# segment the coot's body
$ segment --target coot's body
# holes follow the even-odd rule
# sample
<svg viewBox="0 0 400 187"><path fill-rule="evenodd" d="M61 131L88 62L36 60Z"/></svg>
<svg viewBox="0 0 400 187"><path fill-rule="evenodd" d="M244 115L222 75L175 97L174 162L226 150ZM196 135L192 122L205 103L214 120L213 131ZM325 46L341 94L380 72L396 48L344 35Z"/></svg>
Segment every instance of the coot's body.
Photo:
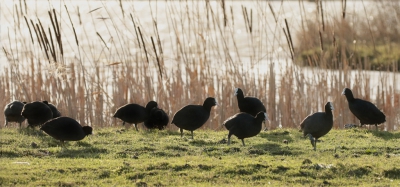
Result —
<svg viewBox="0 0 400 187"><path fill-rule="evenodd" d="M136 124L135 125L136 130L138 130L137 125L138 124L144 122L148 117L151 110L155 107L157 107L157 103L155 101L151 101L147 103L146 108L140 105L136 104L128 104L121 107L117 109L113 116L113 117L121 119L123 122L123 126L126 123Z"/></svg>
<svg viewBox="0 0 400 187"><path fill-rule="evenodd" d="M301 131L303 131L303 135L309 137L312 145L315 151L316 149L316 143L319 138L325 135L332 129L333 125L333 116L332 112L333 108L332 104L328 101L325 106L325 112L317 112L312 114L308 116L302 121L300 125Z"/></svg>
<svg viewBox="0 0 400 187"><path fill-rule="evenodd" d="M243 147L244 145L245 147L244 138L247 138L255 136L260 133L260 132L262 128L262 123L267 120L268 120L267 114L265 112L261 111L255 117L247 113L239 113L227 119L223 124L229 132L228 137L228 146L230 143L230 139L232 135L235 135L238 139L242 140Z"/></svg>
<svg viewBox="0 0 400 187"><path fill-rule="evenodd" d="M236 88L235 90L235 94L237 97L238 105L240 112L244 112L253 115L251 116L256 116L260 111L265 112L266 112L266 109L264 105L258 98L254 97L248 97L250 96L244 97L243 91L239 88Z"/></svg>
<svg viewBox="0 0 400 187"><path fill-rule="evenodd" d="M48 103L48 101L43 101L43 103L47 104L50 108L51 109L53 114L53 118L56 118L61 116L61 112L58 110L56 106L51 103Z"/></svg>
<svg viewBox="0 0 400 187"><path fill-rule="evenodd" d="M19 123L20 129L22 124L22 123L25 119L26 118L21 115L21 113L25 103L18 101L14 101L8 104L7 104L4 110L5 122L5 126L9 125L8 124L8 122L15 122Z"/></svg>
<svg viewBox="0 0 400 187"><path fill-rule="evenodd" d="M375 125L377 130L377 125L378 125L385 122L386 121L385 116L375 105L368 101L354 98L353 94L351 90L347 88L345 88L341 94L345 95L348 102L348 105L350 110L360 121L361 128L364 124L369 125Z"/></svg>
<svg viewBox="0 0 400 187"><path fill-rule="evenodd" d="M92 127L88 126L86 126L82 127L77 121L71 118L67 117L59 117L48 121L40 128L49 135L58 140L60 140L62 145L64 144L64 141L77 141L81 140L85 137L90 134L92 134Z"/></svg>
<svg viewBox="0 0 400 187"><path fill-rule="evenodd" d="M27 120L28 122L28 127L35 128L33 127L40 126L47 121L53 118L53 114L51 109L48 105L44 103L39 101L34 101L36 102L33 102L25 104L21 113Z"/></svg>
<svg viewBox="0 0 400 187"><path fill-rule="evenodd" d="M178 111L177 111L172 120L171 124L175 124L176 126L180 128L181 136L182 138L183 134L183 130L186 130L191 131L192 138L193 140L193 131L201 127L208 119L210 115L211 108L216 105L217 105L217 103L215 99L211 97L209 97L204 101L203 105L188 105L182 108Z"/></svg>
<svg viewBox="0 0 400 187"><path fill-rule="evenodd" d="M243 92L240 88L236 88L235 91L234 95L238 96L237 97L238 106L240 111L240 112L244 112L250 114L255 117L260 111L265 112L266 114L266 109L264 105L261 101L261 100L255 97L247 96L245 97ZM267 129L267 127L265 125L264 131L268 130Z"/></svg>
<svg viewBox="0 0 400 187"><path fill-rule="evenodd" d="M169 121L169 117L165 112L165 111L157 107L153 107L155 108L151 109L149 116L145 122L144 120L144 125L149 129L157 129L161 130L165 128L168 125Z"/></svg>

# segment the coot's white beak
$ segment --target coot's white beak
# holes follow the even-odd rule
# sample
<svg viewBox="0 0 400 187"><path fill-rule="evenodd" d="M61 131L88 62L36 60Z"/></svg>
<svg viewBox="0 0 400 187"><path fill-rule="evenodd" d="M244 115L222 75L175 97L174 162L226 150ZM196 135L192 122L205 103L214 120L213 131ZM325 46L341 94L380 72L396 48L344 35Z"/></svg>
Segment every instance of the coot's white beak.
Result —
<svg viewBox="0 0 400 187"><path fill-rule="evenodd" d="M264 113L265 118L264 122L265 120L265 122L269 120L267 113Z"/></svg>
<svg viewBox="0 0 400 187"><path fill-rule="evenodd" d="M334 108L331 102L329 102L331 110L334 110Z"/></svg>

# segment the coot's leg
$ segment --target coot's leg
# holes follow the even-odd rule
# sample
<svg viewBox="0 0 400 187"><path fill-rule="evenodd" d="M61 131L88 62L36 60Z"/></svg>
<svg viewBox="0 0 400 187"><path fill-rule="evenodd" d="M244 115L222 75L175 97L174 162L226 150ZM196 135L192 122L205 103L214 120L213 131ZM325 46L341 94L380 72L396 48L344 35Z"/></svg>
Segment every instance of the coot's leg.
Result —
<svg viewBox="0 0 400 187"><path fill-rule="evenodd" d="M307 134L306 136L308 136L312 145L314 149L315 152L316 149L316 142L314 138L311 134Z"/></svg>
<svg viewBox="0 0 400 187"><path fill-rule="evenodd" d="M227 145L230 145L230 139L232 134L230 132L228 135L228 140Z"/></svg>
<svg viewBox="0 0 400 187"><path fill-rule="evenodd" d="M135 124L135 128L138 132L137 124L135 122L134 126Z"/></svg>

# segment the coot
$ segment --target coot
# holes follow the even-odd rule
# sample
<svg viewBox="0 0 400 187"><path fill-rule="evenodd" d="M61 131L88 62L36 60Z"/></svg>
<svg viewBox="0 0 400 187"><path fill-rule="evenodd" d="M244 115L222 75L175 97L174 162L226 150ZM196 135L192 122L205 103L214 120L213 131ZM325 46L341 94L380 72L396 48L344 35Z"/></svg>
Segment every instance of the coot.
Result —
<svg viewBox="0 0 400 187"><path fill-rule="evenodd" d="M234 96L235 95L237 96L238 106L240 110L240 112L244 112L253 115L251 116L256 116L260 111L265 112L266 112L266 109L262 102L257 98L255 97L248 97L250 96L244 97L243 91L239 88L237 88L236 87Z"/></svg>
<svg viewBox="0 0 400 187"><path fill-rule="evenodd" d="M144 121L144 125L149 129L157 129L161 130L165 128L168 125L169 121L169 117L165 112L165 111L157 107L153 107L155 108L152 108L148 117L146 121Z"/></svg>
<svg viewBox="0 0 400 187"><path fill-rule="evenodd" d="M136 104L127 104L117 109L113 117L121 119L123 122L123 126L126 123L136 124L135 125L136 130L138 130L137 124L143 122L147 119L149 114L154 107L157 107L157 103L155 101L151 101L147 103L146 108L140 105Z"/></svg>
<svg viewBox="0 0 400 187"><path fill-rule="evenodd" d="M53 114L53 118L56 118L61 116L61 112L56 108L56 106L51 103L48 103L48 101L43 101L43 103L47 104L50 108L51 109Z"/></svg>
<svg viewBox="0 0 400 187"><path fill-rule="evenodd" d="M50 120L43 124L44 125L40 128L49 135L58 140L60 140L62 146L64 146L64 141L77 141L81 140L85 137L90 134L92 134L92 127L88 126L83 126L83 127L75 120L71 118L67 117L59 117Z"/></svg>
<svg viewBox="0 0 400 187"><path fill-rule="evenodd" d="M217 105L215 98L209 97L204 101L203 105L188 105L182 108L178 111L177 111L172 120L171 124L175 124L176 126L180 128L181 136L182 138L183 134L183 129L186 130L191 131L192 138L193 140L193 131L201 127L208 119L210 115L211 108L216 105Z"/></svg>
<svg viewBox="0 0 400 187"><path fill-rule="evenodd" d="M52 111L49 106L44 103L39 101L34 101L36 102L33 102L25 104L22 110L21 114L27 119L28 123L28 127L35 128L33 127L40 126L47 121L53 118L53 114Z"/></svg>
<svg viewBox="0 0 400 187"><path fill-rule="evenodd" d="M15 122L19 123L20 129L22 123L25 119L21 114L23 107L26 102L14 101L5 106L4 112L5 120L5 126L9 125L8 124L8 122Z"/></svg>
<svg viewBox="0 0 400 187"><path fill-rule="evenodd" d="M317 112L312 114L308 116L301 122L300 126L301 130L299 131L303 131L303 136L308 136L314 149L315 152L316 148L316 143L319 138L325 135L332 129L333 125L333 117L332 110L334 109L332 104L330 103L332 102L327 102L325 106L325 112Z"/></svg>
<svg viewBox="0 0 400 187"><path fill-rule="evenodd" d="M341 94L345 95L348 102L348 105L350 110L360 121L360 127L361 127L365 124L371 125L375 125L377 131L377 125L385 122L385 116L375 105L368 101L354 98L352 91L348 88L345 88Z"/></svg>
<svg viewBox="0 0 400 187"><path fill-rule="evenodd" d="M240 88L236 88L235 91L234 95L238 96L237 97L238 106L240 111L240 112L244 112L253 115L251 116L256 116L260 111L265 112L266 112L266 109L264 105L258 98L254 97L247 96L245 97L242 90ZM264 130L267 130L266 126Z"/></svg>
<svg viewBox="0 0 400 187"><path fill-rule="evenodd" d="M227 144L230 145L230 139L232 135L235 135L237 138L242 140L243 147L244 145L245 147L244 138L247 138L255 136L261 131L262 127L262 122L264 122L269 119L268 118L266 113L262 111L260 111L255 117L247 113L239 113L227 119L223 124L229 132L228 136L228 140Z"/></svg>

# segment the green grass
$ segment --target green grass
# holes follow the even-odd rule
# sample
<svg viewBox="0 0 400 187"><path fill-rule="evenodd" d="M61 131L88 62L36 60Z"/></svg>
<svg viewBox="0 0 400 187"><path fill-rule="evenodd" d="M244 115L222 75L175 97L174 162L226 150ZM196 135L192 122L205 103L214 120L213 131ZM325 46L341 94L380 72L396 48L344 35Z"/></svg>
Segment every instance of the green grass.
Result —
<svg viewBox="0 0 400 187"><path fill-rule="evenodd" d="M190 134L186 130L183 139L177 131L136 131L132 129L102 128L96 130L95 134L79 142L70 142L66 143L67 148L61 148L59 142L43 133L26 129L1 128L0 181L0 186L144 186L300 186L320 186L324 185L341 186L395 186L400 185L400 132L376 132L363 129L333 130L317 143L317 152L313 151L309 140L302 137L301 133L294 129L287 129L262 132L254 138L245 139L246 147L241 146L241 141L234 137L230 146L226 145L227 131L218 131L200 130L194 132L194 140L190 139ZM287 145L282 142L286 139L289 143Z"/></svg>
<svg viewBox="0 0 400 187"><path fill-rule="evenodd" d="M340 54L343 52L340 52L331 45L325 46L325 52L321 60L321 51L320 47L315 47L311 49L303 50L299 50L301 51L296 61L294 61L297 65L304 66L315 66L320 64L312 63L308 59L317 59L323 61L331 62L330 58L331 59L337 58L342 55L349 56L355 60L349 60L349 65L354 69L362 69L398 71L400 70L400 45L396 44L390 44L387 43L383 44L374 46L370 45L359 45L356 47L349 47L345 50L344 50L346 54ZM340 62L337 62L329 64L328 68L336 69L340 67ZM397 67L394 69L392 68Z"/></svg>

